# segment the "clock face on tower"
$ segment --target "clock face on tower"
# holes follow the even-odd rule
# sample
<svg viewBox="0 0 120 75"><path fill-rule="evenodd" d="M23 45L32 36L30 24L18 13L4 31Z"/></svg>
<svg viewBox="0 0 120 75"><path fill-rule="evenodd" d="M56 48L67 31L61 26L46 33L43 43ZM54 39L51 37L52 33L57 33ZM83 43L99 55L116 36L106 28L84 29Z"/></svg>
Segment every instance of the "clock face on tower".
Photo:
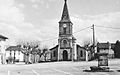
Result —
<svg viewBox="0 0 120 75"><path fill-rule="evenodd" d="M66 28L68 26L65 24L63 24L63 27Z"/></svg>

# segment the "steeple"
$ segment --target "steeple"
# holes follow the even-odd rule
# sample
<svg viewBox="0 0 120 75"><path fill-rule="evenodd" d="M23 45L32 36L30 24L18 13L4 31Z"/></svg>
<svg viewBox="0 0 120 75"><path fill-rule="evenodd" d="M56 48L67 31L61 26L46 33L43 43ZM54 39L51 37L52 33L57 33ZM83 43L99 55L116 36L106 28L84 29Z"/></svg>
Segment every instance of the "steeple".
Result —
<svg viewBox="0 0 120 75"><path fill-rule="evenodd" d="M65 0L63 11L62 16L60 22L71 22L70 19L68 10L67 5L67 0Z"/></svg>

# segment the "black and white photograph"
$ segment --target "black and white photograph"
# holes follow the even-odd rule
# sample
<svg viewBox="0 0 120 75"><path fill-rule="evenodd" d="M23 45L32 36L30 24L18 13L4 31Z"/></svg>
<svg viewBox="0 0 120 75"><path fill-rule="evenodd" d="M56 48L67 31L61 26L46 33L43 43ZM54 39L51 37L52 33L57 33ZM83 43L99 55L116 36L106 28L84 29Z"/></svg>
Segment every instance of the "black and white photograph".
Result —
<svg viewBox="0 0 120 75"><path fill-rule="evenodd" d="M0 0L0 75L120 75L120 0Z"/></svg>

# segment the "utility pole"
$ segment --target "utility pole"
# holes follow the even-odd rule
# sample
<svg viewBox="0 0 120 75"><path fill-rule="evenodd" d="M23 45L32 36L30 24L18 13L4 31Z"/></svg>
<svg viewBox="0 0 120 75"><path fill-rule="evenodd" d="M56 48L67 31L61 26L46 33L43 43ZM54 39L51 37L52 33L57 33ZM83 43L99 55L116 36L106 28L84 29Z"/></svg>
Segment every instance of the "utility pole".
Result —
<svg viewBox="0 0 120 75"><path fill-rule="evenodd" d="M94 24L92 25L93 33L93 49L95 52L95 33Z"/></svg>

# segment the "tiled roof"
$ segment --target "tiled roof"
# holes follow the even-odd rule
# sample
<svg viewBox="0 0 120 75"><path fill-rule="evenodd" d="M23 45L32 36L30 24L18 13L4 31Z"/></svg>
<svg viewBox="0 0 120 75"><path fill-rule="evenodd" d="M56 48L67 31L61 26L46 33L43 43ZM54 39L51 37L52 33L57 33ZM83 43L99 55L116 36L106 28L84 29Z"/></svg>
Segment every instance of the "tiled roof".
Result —
<svg viewBox="0 0 120 75"><path fill-rule="evenodd" d="M0 35L0 38L4 39L8 39L8 38L2 35Z"/></svg>
<svg viewBox="0 0 120 75"><path fill-rule="evenodd" d="M11 51L9 50L15 51L13 50L17 51L20 51L22 49L19 47L15 46L11 46L7 48L6 51Z"/></svg>
<svg viewBox="0 0 120 75"><path fill-rule="evenodd" d="M98 48L103 49L108 49L109 47L109 43L98 43L97 46Z"/></svg>
<svg viewBox="0 0 120 75"><path fill-rule="evenodd" d="M98 43L97 46L98 48L103 49L108 49L109 47L110 44L112 49L115 47L115 43Z"/></svg>
<svg viewBox="0 0 120 75"><path fill-rule="evenodd" d="M85 47L81 47L80 45L76 44L77 48L78 48L78 47L86 50Z"/></svg>

